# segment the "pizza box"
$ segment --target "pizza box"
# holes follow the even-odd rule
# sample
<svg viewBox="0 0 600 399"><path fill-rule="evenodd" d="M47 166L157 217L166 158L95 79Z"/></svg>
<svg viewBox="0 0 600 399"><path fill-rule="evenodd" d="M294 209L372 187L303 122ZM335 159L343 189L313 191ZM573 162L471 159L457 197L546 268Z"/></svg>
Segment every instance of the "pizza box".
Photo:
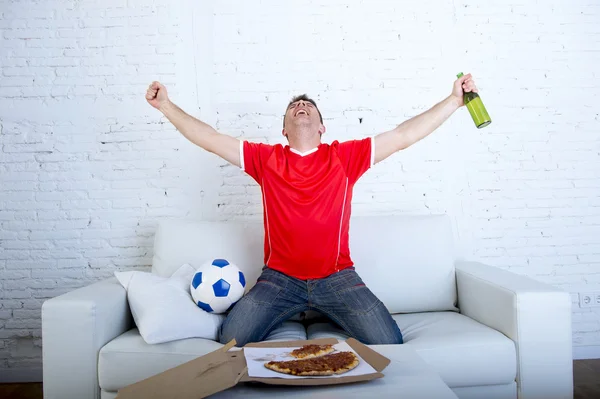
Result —
<svg viewBox="0 0 600 399"><path fill-rule="evenodd" d="M367 346L352 338L348 338L345 342L365 361L377 371L374 373L352 376L286 379L282 378L255 378L248 375L246 362L243 350L230 350L235 344L235 339L223 347L215 351L118 390L117 399L134 399L143 398L148 399L168 398L193 399L202 398L233 387L239 383L249 382L279 385L297 385L301 386L343 384L371 380L384 377L381 372L389 365L390 360ZM280 348L299 347L309 344L338 344L338 340L334 338L319 339L296 341L251 343L244 347Z"/></svg>

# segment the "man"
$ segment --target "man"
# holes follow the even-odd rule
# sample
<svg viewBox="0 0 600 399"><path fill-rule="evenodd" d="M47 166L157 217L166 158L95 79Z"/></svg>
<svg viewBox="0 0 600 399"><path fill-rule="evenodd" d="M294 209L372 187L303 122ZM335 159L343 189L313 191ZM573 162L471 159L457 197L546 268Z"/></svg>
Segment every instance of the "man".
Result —
<svg viewBox="0 0 600 399"><path fill-rule="evenodd" d="M436 129L460 107L464 106L463 92L478 91L469 73L455 81L451 95L427 111L404 122L392 130L365 139L323 144L321 139L326 130L315 102L304 95L293 98L285 112L282 132L290 145L272 145L242 141L218 132L210 126L194 118L169 101L165 87L154 81L147 90L146 99L154 107L160 110L189 141L241 168L261 186L263 201L263 219L265 230L263 271L256 284L232 309L221 327L219 340L224 344L235 338L238 346L263 340L273 329L297 313L310 309L320 312L335 322L351 336L366 344L399 344L403 342L402 333L384 305L365 285L354 268L349 249L349 221L353 186L364 173L375 164L421 140Z"/></svg>

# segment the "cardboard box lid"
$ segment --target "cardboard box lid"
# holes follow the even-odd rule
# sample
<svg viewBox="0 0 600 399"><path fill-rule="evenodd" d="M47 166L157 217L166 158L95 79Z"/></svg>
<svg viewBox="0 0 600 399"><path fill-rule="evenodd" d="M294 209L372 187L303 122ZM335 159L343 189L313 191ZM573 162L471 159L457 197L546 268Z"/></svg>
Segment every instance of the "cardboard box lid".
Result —
<svg viewBox="0 0 600 399"><path fill-rule="evenodd" d="M117 399L131 399L186 398L203 398L235 386L245 373L245 361L242 351L226 352L235 345L236 341L232 340L225 346L215 351L123 388L118 391ZM243 364L240 370L240 358Z"/></svg>
<svg viewBox="0 0 600 399"><path fill-rule="evenodd" d="M366 361L378 372L359 376L328 378L285 379L277 378L255 378L248 376L245 358L242 350L227 352L236 344L235 339L218 350L128 386L118 391L117 399L133 399L144 398L150 399L169 398L192 399L203 398L235 386L240 382L258 382L277 385L324 385L341 384L376 379L384 376L381 372L389 365L390 360L355 339L351 338L345 341ZM332 338L310 340L277 342L265 342L249 344L246 347L297 347L308 344L336 344L339 340Z"/></svg>

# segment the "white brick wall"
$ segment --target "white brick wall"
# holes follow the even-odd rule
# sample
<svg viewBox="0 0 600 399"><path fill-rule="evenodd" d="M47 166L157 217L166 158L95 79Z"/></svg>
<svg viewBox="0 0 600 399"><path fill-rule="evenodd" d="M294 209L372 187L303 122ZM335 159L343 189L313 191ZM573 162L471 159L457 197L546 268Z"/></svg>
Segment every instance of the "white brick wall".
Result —
<svg viewBox="0 0 600 399"><path fill-rule="evenodd" d="M50 2L0 1L0 369L40 367L40 308L43 300L111 275L115 269L148 269L157 219L186 216L200 218L260 218L260 192L252 180L233 167L188 143L142 98L146 87L153 79L161 80L181 107L233 136L282 143L281 114L291 95L306 92L317 100L328 129L324 141L362 137L383 131L424 110L448 94L456 72L473 72L494 123L483 131L476 130L465 109L456 114L431 137L375 166L356 187L354 213L449 213L455 218L464 256L479 259L554 284L574 293L574 345L600 345L600 310L577 308L577 292L600 290L600 164L599 113L594 101L600 93L598 81L600 8L591 0L577 2L492 1L484 5L473 1L327 1L303 3L224 1L203 2L131 1Z"/></svg>

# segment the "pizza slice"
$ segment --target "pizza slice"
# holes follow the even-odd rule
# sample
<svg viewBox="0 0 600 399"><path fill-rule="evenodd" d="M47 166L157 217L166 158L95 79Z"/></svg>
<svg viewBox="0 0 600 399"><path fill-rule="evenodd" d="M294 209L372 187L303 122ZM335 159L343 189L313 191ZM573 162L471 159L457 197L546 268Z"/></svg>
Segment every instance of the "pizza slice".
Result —
<svg viewBox="0 0 600 399"><path fill-rule="evenodd" d="M359 363L358 357L352 352L338 352L317 357L287 361L272 361L265 363L265 367L276 372L301 376L327 376L335 374L343 374L355 368Z"/></svg>
<svg viewBox="0 0 600 399"><path fill-rule="evenodd" d="M320 345L310 344L294 350L290 354L294 357L298 359L304 359L316 357L328 354L334 352L335 350L331 344L324 345Z"/></svg>

